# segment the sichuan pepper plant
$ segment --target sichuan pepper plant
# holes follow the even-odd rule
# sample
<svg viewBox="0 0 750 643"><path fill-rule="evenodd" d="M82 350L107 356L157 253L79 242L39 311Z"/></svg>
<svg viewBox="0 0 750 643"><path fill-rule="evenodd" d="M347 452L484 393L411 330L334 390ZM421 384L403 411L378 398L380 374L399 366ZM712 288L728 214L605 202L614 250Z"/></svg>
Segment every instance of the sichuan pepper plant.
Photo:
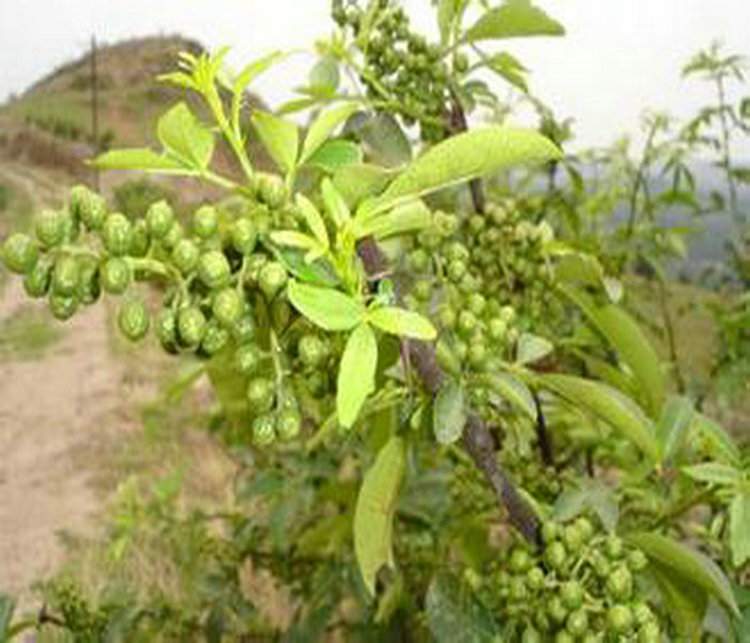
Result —
<svg viewBox="0 0 750 643"><path fill-rule="evenodd" d="M733 584L747 559L745 459L729 437L684 397L674 396L661 364L635 320L617 304L623 287L596 258L555 237L554 210L538 212L545 200L491 190L482 180L514 166L538 167L561 158L558 146L534 130L493 125L468 129L469 100L492 92L465 79L470 69L486 64L517 80L522 68L508 53L488 54L476 44L513 37L562 33L559 25L527 0L508 0L494 9L476 2L477 22L464 26L470 2L441 1L436 8L442 41L431 44L411 31L400 6L377 0L364 7L334 3L333 18L342 28L321 48L325 58L313 69L306 98L283 110L313 108L307 130L281 115L253 109L248 118L280 173L259 173L247 145L244 97L249 84L284 56L278 53L253 62L233 78L223 69L223 54L183 54L178 70L162 78L201 97L210 125L182 101L158 120L159 149L113 150L94 161L100 169L134 169L194 178L225 188L229 200L198 208L184 224L166 202L157 202L136 222L109 210L104 198L78 185L64 208L39 214L34 235L12 234L2 247L6 267L22 276L28 296L46 299L55 317L65 321L104 295L119 301L118 327L134 343L152 334L167 353L201 360L222 407L222 435L246 463L235 494L254 509L225 514L226 529L220 536L198 531L208 563L199 605L186 614L162 597L143 604L89 599L71 584L52 584L42 621L68 630L79 640L275 636L252 597L242 591L240 569L247 561L270 572L292 592L290 640L316 640L335 630L352 639L623 641L698 640L705 633L739 641L748 627L739 607L747 604ZM234 152L240 177L223 175L211 165L218 137ZM367 89L361 94L339 89L340 66L355 72ZM146 282L157 282L163 300L155 311L141 292ZM400 153L399 162L377 164L378 141ZM402 128L418 121L422 139L412 146Z"/></svg>

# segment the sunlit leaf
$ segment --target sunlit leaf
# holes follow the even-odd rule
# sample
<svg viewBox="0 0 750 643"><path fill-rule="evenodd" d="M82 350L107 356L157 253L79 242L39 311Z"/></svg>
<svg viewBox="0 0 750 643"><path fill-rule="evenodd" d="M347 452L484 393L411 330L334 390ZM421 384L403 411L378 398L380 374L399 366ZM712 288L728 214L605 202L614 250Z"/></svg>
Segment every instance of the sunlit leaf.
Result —
<svg viewBox="0 0 750 643"><path fill-rule="evenodd" d="M532 5L530 0L506 0L502 5L486 12L479 19L466 33L466 40L475 42L480 40L493 39L502 39L535 36L559 36L564 35L565 31L561 24L547 15L544 11Z"/></svg>
<svg viewBox="0 0 750 643"><path fill-rule="evenodd" d="M335 289L305 284L292 280L288 287L289 300L296 309L315 324L327 330L334 331L351 330L364 319L365 312L361 305L349 296Z"/></svg>
<svg viewBox="0 0 750 643"><path fill-rule="evenodd" d="M295 166L299 149L299 128L295 123L287 121L272 114L261 110L255 110L252 117L252 121L264 146L279 168L287 173Z"/></svg>
<svg viewBox="0 0 750 643"><path fill-rule="evenodd" d="M451 379L443 385L436 396L433 410L434 416L433 424L435 437L440 444L447 445L453 444L461 437L466 420L466 413L464 405L464 392L460 382Z"/></svg>
<svg viewBox="0 0 750 643"><path fill-rule="evenodd" d="M374 165L357 163L345 166L334 173L333 181L335 186L351 208L353 208L369 197L375 197L383 191L392 177L392 170Z"/></svg>
<svg viewBox="0 0 750 643"><path fill-rule="evenodd" d="M734 467L716 462L706 462L682 467L681 471L694 480L711 484L726 485L732 485L738 483L742 478L742 472Z"/></svg>
<svg viewBox="0 0 750 643"><path fill-rule="evenodd" d="M120 149L107 152L93 160L91 164L99 169L108 170L141 170L149 172L173 174L188 173L193 171L190 167L170 156L158 154L147 148L137 149Z"/></svg>
<svg viewBox="0 0 750 643"><path fill-rule="evenodd" d="M675 396L667 401L665 405L657 427L657 434L661 447L663 461L669 461L678 454L685 442L692 422L694 411L693 403L683 396Z"/></svg>
<svg viewBox="0 0 750 643"><path fill-rule="evenodd" d="M329 178L325 178L321 184L321 192L327 211L332 218L338 229L342 229L351 219L351 214L348 205Z"/></svg>
<svg viewBox="0 0 750 643"><path fill-rule="evenodd" d="M392 541L393 522L398 498L398 493L403 480L406 464L406 446L402 438L392 437L380 451L375 462L365 475L357 500L354 519L354 543L355 553L365 586L371 595L375 595L375 582L378 571L384 566L393 564Z"/></svg>
<svg viewBox="0 0 750 643"><path fill-rule="evenodd" d="M296 198L296 203L308 226L322 246L329 247L329 240L327 230L323 218L313 203L302 194L298 194Z"/></svg>
<svg viewBox="0 0 750 643"><path fill-rule="evenodd" d="M522 333L518 339L516 353L516 362L519 364L526 364L535 362L549 355L554 349L554 345L548 340L542 337L529 333Z"/></svg>
<svg viewBox="0 0 750 643"><path fill-rule="evenodd" d="M323 111L318 116L310 127L304 142L300 158L300 164L305 163L320 146L327 140L330 135L338 126L342 124L358 109L358 105L353 102L348 102Z"/></svg>
<svg viewBox="0 0 750 643"><path fill-rule="evenodd" d="M349 165L357 164L361 163L363 156L360 146L350 141L344 140L329 140L322 145L308 158L306 162L308 166L317 167L331 174L335 173Z"/></svg>
<svg viewBox="0 0 750 643"><path fill-rule="evenodd" d="M375 335L369 324L363 323L356 327L349 337L342 356L338 374L336 404L338 420L343 427L349 428L354 424L365 401L375 387L374 377L377 364L377 343Z"/></svg>
<svg viewBox="0 0 750 643"><path fill-rule="evenodd" d="M424 340L432 340L436 338L437 332L433 325L424 317L418 313L395 307L386 306L368 311L367 320L375 326L386 332L405 337Z"/></svg>
<svg viewBox="0 0 750 643"><path fill-rule="evenodd" d="M732 556L732 562L735 567L741 567L750 557L750 490L746 489L736 494L732 500L729 507L729 517L730 521L729 530L729 543Z"/></svg>
<svg viewBox="0 0 750 643"><path fill-rule="evenodd" d="M398 205L388 212L365 218L364 222L357 224L356 234L358 238L373 235L377 240L401 234L417 232L432 224L432 214L430 210L420 198Z"/></svg>
<svg viewBox="0 0 750 643"><path fill-rule="evenodd" d="M159 119L157 126L157 134L160 141L167 151L185 164L199 170L207 168L213 154L215 144L213 133L199 122L188 106L183 101L174 106Z"/></svg>

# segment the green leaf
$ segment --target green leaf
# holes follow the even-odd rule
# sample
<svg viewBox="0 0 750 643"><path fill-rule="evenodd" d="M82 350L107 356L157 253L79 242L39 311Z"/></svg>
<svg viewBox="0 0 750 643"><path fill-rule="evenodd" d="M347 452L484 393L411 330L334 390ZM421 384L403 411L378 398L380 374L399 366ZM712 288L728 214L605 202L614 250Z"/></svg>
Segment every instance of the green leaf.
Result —
<svg viewBox="0 0 750 643"><path fill-rule="evenodd" d="M351 219L351 214L348 206L346 202L327 176L321 183L321 192L327 211L330 215L338 229L342 229Z"/></svg>
<svg viewBox="0 0 750 643"><path fill-rule="evenodd" d="M336 405L339 423L345 428L349 428L354 424L365 401L375 387L374 379L378 354L376 337L372 329L366 322L356 327L349 337L342 356L338 375Z"/></svg>
<svg viewBox="0 0 750 643"><path fill-rule="evenodd" d="M735 614L739 614L739 610L730 584L723 572L711 559L699 552L660 534L643 532L629 536L627 540L640 549L651 559L670 569L673 574L694 586L700 587L719 600Z"/></svg>
<svg viewBox="0 0 750 643"><path fill-rule="evenodd" d="M636 445L655 462L659 458L659 447L656 439L654 426L638 405L615 389L601 383L569 375L550 374L537 377L539 382L550 390L609 424Z"/></svg>
<svg viewBox="0 0 750 643"><path fill-rule="evenodd" d="M396 206L389 212L369 217L363 217L364 221L357 225L356 236L360 238L371 235L378 239L383 239L392 236L420 231L432 224L432 215L430 210L420 198Z"/></svg>
<svg viewBox="0 0 750 643"><path fill-rule="evenodd" d="M332 56L326 56L318 61L313 67L309 75L309 85L312 89L330 94L334 93L338 87L340 82L340 74L337 61Z"/></svg>
<svg viewBox="0 0 750 643"><path fill-rule="evenodd" d="M489 610L475 598L469 587L462 585L458 579L446 573L438 573L431 582L425 600L425 609L428 628L437 643L495 643L504 640L498 626Z"/></svg>
<svg viewBox="0 0 750 643"><path fill-rule="evenodd" d="M194 171L191 167L170 156L162 155L146 148L138 148L136 149L122 149L109 151L98 157L91 162L93 166L103 170L141 170L149 172L178 174L183 173L190 173Z"/></svg>
<svg viewBox="0 0 750 643"><path fill-rule="evenodd" d="M678 396L670 398L665 405L656 430L661 447L663 461L670 461L678 454L684 444L693 419L694 407L690 400L683 396Z"/></svg>
<svg viewBox="0 0 750 643"><path fill-rule="evenodd" d="M206 170L212 158L215 143L213 133L199 122L190 109L184 102L180 102L163 115L159 120L157 126L157 134L160 141L167 151L185 164L198 170Z"/></svg>
<svg viewBox="0 0 750 643"><path fill-rule="evenodd" d="M306 162L308 166L317 167L331 174L335 173L341 169L349 165L361 163L363 156L360 146L350 141L342 140L330 140L325 143L314 152Z"/></svg>
<svg viewBox="0 0 750 643"><path fill-rule="evenodd" d="M554 267L555 277L557 281L574 284L598 287L602 282L604 278L604 271L599 261L595 256L585 253L565 251L557 260Z"/></svg>
<svg viewBox="0 0 750 643"><path fill-rule="evenodd" d="M383 165L387 167L395 167L402 166L412 160L412 146L397 121L391 114L381 112L365 118L359 126L354 128L361 140L365 143L372 158L378 165Z"/></svg>
<svg viewBox="0 0 750 643"><path fill-rule="evenodd" d="M282 119L270 113L261 110L257 110L253 112L252 121L265 147L279 168L287 174L295 167L299 150L299 128L295 123Z"/></svg>
<svg viewBox="0 0 750 643"><path fill-rule="evenodd" d="M439 0L438 13L438 23L441 39L441 44L444 46L449 42L451 34L455 26L456 21L460 16L463 10L465 4L464 0Z"/></svg>
<svg viewBox="0 0 750 643"><path fill-rule="evenodd" d="M648 573L653 579L661 595L670 618L680 636L682 641L698 641L702 633L702 624L708 602L708 592L680 576L675 576L671 567L652 560L648 568Z"/></svg>
<svg viewBox="0 0 750 643"><path fill-rule="evenodd" d="M433 412L433 426L436 439L440 444L447 445L453 444L461 437L466 421L466 416L464 404L464 391L459 381L451 379L442 386L436 395Z"/></svg>
<svg viewBox="0 0 750 643"><path fill-rule="evenodd" d="M739 466L741 459L741 452L730 435L718 424L703 414L695 412L693 418L693 425L691 428L691 434L695 435L701 442L701 447L707 451L714 459L729 465Z"/></svg>
<svg viewBox="0 0 750 643"><path fill-rule="evenodd" d="M631 370L638 382L641 394L651 417L657 417L661 412L664 394L664 378L657 353L637 323L622 309L609 302L598 303L590 296L582 291L562 286L561 291L579 306L589 321L617 351L619 360Z"/></svg>
<svg viewBox="0 0 750 643"><path fill-rule="evenodd" d="M330 135L337 127L343 123L358 109L358 105L352 102L348 102L324 111L320 113L311 126L305 139L300 159L300 164L305 163L322 144L327 140Z"/></svg>
<svg viewBox="0 0 750 643"><path fill-rule="evenodd" d="M535 362L547 356L554 350L554 346L551 342L544 338L530 333L522 333L518 339L516 355L516 363L521 364L526 364Z"/></svg>
<svg viewBox="0 0 750 643"><path fill-rule="evenodd" d="M509 373L497 373L485 377L481 380L490 389L507 401L519 411L535 422L538 416L537 409L532 393L523 381Z"/></svg>
<svg viewBox="0 0 750 643"><path fill-rule="evenodd" d="M489 39L502 39L535 36L561 36L566 32L561 24L548 16L545 12L531 4L530 0L506 0L501 6L488 11L467 31L465 39L471 42Z"/></svg>
<svg viewBox="0 0 750 643"><path fill-rule="evenodd" d="M510 166L523 163L538 164L561 156L560 150L549 140L534 130L501 126L487 126L454 136L434 146L410 165L391 184L379 200L381 209L385 209L399 200L420 196L439 189L462 183L474 178L494 173Z"/></svg>
<svg viewBox="0 0 750 643"><path fill-rule="evenodd" d="M303 284L293 279L288 286L289 300L296 309L315 324L329 331L339 331L350 330L357 326L363 321L365 314L363 307L349 296L335 289Z"/></svg>
<svg viewBox="0 0 750 643"><path fill-rule="evenodd" d="M500 52L490 57L486 62L487 66L498 75L517 88L524 92L528 92L528 85L525 78L526 68L513 56L507 52Z"/></svg>
<svg viewBox="0 0 750 643"><path fill-rule="evenodd" d="M742 472L734 467L716 462L708 462L682 467L681 471L694 480L711 484L728 485L733 485L739 482L742 477Z"/></svg>
<svg viewBox="0 0 750 643"><path fill-rule="evenodd" d="M581 480L577 486L566 488L556 501L552 511L555 519L565 522L583 513L587 508L596 513L605 528L611 532L615 531L619 517L619 507L616 493L606 485L598 481L593 480Z"/></svg>
<svg viewBox="0 0 750 643"><path fill-rule="evenodd" d="M4 642L10 640L9 636L10 632L12 619L15 608L15 601L12 597L5 594L0 594L0 641Z"/></svg>
<svg viewBox="0 0 750 643"><path fill-rule="evenodd" d="M313 238L308 235L294 231L279 231L271 233L270 237L273 242L280 245L285 245L293 247L309 249L316 248L319 246L318 242Z"/></svg>
<svg viewBox="0 0 750 643"><path fill-rule="evenodd" d="M732 500L729 507L729 544L732 555L732 562L735 567L741 567L750 557L750 490L745 489L740 493L736 494Z"/></svg>
<svg viewBox="0 0 750 643"><path fill-rule="evenodd" d="M367 314L367 321L384 331L395 335L424 340L432 340L436 338L437 332L433 325L424 317L420 314L395 307L383 307L369 310Z"/></svg>
<svg viewBox="0 0 750 643"><path fill-rule="evenodd" d="M382 192L392 177L392 170L369 164L351 164L340 169L334 174L333 181L335 186L351 208L355 207L367 198L376 196Z"/></svg>
<svg viewBox="0 0 750 643"><path fill-rule="evenodd" d="M329 264L322 262L311 263L307 260L308 250L303 251L290 247L281 247L268 243L269 248L280 263L293 275L304 283L333 288L339 285L340 281Z"/></svg>
<svg viewBox="0 0 750 643"><path fill-rule="evenodd" d="M379 452L375 462L365 475L358 495L354 518L354 543L355 553L365 586L371 595L375 595L375 582L378 571L385 565L393 565L392 540L393 521L397 503L399 490L403 480L406 466L406 446L402 438L392 437Z"/></svg>
<svg viewBox="0 0 750 643"><path fill-rule="evenodd" d="M326 227L322 216L313 203L302 194L298 194L296 198L296 203L308 226L322 246L328 248L330 244Z"/></svg>
<svg viewBox="0 0 750 643"><path fill-rule="evenodd" d="M276 51L253 61L246 66L235 79L231 88L233 94L232 109L232 119L235 124L239 123L241 110L245 91L253 81L256 78L262 74L275 64L286 58L288 54Z"/></svg>

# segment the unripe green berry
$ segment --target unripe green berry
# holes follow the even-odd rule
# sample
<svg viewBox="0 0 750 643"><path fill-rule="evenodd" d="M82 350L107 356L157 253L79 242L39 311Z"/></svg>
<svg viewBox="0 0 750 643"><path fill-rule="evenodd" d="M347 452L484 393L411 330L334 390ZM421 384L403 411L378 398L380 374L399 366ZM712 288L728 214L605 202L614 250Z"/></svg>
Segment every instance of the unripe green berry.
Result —
<svg viewBox="0 0 750 643"><path fill-rule="evenodd" d="M552 621L558 624L561 624L567 619L568 611L558 596L554 596L547 602L547 613Z"/></svg>
<svg viewBox="0 0 750 643"><path fill-rule="evenodd" d="M255 418L252 425L252 439L254 444L259 447L263 447L268 446L274 442L276 438L275 421L273 414L267 413Z"/></svg>
<svg viewBox="0 0 750 643"><path fill-rule="evenodd" d="M542 529L542 535L544 542L548 545L557 538L559 537L560 533L560 528L558 524L552 521L548 521L543 524Z"/></svg>
<svg viewBox="0 0 750 643"><path fill-rule="evenodd" d="M75 296L80 303L86 305L90 305L94 303L98 300L101 291L100 282L100 273L98 260L91 256L84 255L78 258L79 269L78 267L79 276Z"/></svg>
<svg viewBox="0 0 750 643"><path fill-rule="evenodd" d="M476 370L482 370L487 366L489 355L486 344L482 342L472 342L469 347L469 352L468 356L471 367Z"/></svg>
<svg viewBox="0 0 750 643"><path fill-rule="evenodd" d="M243 315L245 309L243 297L235 288L226 288L216 293L214 297L212 307L213 314L217 321L225 326L230 327L237 323Z"/></svg>
<svg viewBox="0 0 750 643"><path fill-rule="evenodd" d="M541 590L545 585L545 576L543 571L538 567L534 566L526 573L526 582L529 588L535 591Z"/></svg>
<svg viewBox="0 0 750 643"><path fill-rule="evenodd" d="M119 257L112 257L105 262L101 269L101 286L107 293L118 295L126 291L132 281L132 270L127 260Z"/></svg>
<svg viewBox="0 0 750 643"><path fill-rule="evenodd" d="M162 347L168 353L173 354L178 351L177 322L177 316L172 310L166 309L161 312L157 319L155 327L155 332Z"/></svg>
<svg viewBox="0 0 750 643"><path fill-rule="evenodd" d="M566 607L571 610L577 610L583 605L584 592L579 582L574 580L564 582L560 590L560 597Z"/></svg>
<svg viewBox="0 0 750 643"><path fill-rule="evenodd" d="M542 643L543 639L541 634L537 630L531 626L527 626L523 631L521 639L521 643Z"/></svg>
<svg viewBox="0 0 750 643"><path fill-rule="evenodd" d="M149 328L149 317L147 311L143 302L134 300L125 303L120 309L118 316L118 326L123 335L131 341L136 342L144 338Z"/></svg>
<svg viewBox="0 0 750 643"><path fill-rule="evenodd" d="M197 209L193 216L193 231L195 235L203 239L207 239L215 235L218 230L218 215L214 207L208 205L204 205Z"/></svg>
<svg viewBox="0 0 750 643"><path fill-rule="evenodd" d="M620 558L623 554L623 544L621 539L613 534L607 537L605 544L605 553L610 560L615 560Z"/></svg>
<svg viewBox="0 0 750 643"><path fill-rule="evenodd" d="M251 380L248 385L247 394L251 409L254 414L260 414L267 413L273 407L274 399L274 385L270 379L263 377L258 377Z"/></svg>
<svg viewBox="0 0 750 643"><path fill-rule="evenodd" d="M241 319L236 322L232 328L232 333L235 340L239 345L252 341L255 336L255 322L252 314L244 314Z"/></svg>
<svg viewBox="0 0 750 643"><path fill-rule="evenodd" d="M562 535L562 541L565 546L567 551L575 555L581 550L582 544L582 540L581 535L577 527L573 524L569 524L564 527Z"/></svg>
<svg viewBox="0 0 750 643"><path fill-rule="evenodd" d="M177 319L177 335L179 343L188 348L194 348L200 345L206 330L206 319L200 309L194 306L188 306L179 311Z"/></svg>
<svg viewBox="0 0 750 643"><path fill-rule="evenodd" d="M90 191L88 197L84 199L78 204L74 201L71 202L71 209L74 214L78 216L88 230L92 232L97 232L101 230L107 217L108 210L106 200L101 196Z"/></svg>
<svg viewBox="0 0 750 643"><path fill-rule="evenodd" d="M470 335L475 330L477 323L476 316L470 311L464 310L459 313L458 320L458 330L465 335Z"/></svg>
<svg viewBox="0 0 750 643"><path fill-rule="evenodd" d="M520 602L526 601L528 598L528 591L523 577L515 576L511 578L509 588L509 596L511 601Z"/></svg>
<svg viewBox="0 0 750 643"><path fill-rule="evenodd" d="M301 360L304 365L309 368L316 368L322 365L326 358L327 354L325 343L316 335L310 334L303 336L298 343L298 353Z"/></svg>
<svg viewBox="0 0 750 643"><path fill-rule="evenodd" d="M284 409L279 415L277 419L276 429L279 436L282 440L287 441L296 439L300 434L302 426L302 419L299 411L292 409Z"/></svg>
<svg viewBox="0 0 750 643"><path fill-rule="evenodd" d="M581 517L576 520L575 524L580 536L583 543L587 543L592 537L594 533L594 528L590 520L584 517Z"/></svg>
<svg viewBox="0 0 750 643"><path fill-rule="evenodd" d="M178 221L174 221L166 234L161 239L161 244L167 251L172 251L184 237L184 231L181 225Z"/></svg>
<svg viewBox="0 0 750 643"><path fill-rule="evenodd" d="M230 230L231 239L233 247L242 255L249 255L254 251L257 240L257 235L255 227L249 219L245 218L241 218L234 221Z"/></svg>
<svg viewBox="0 0 750 643"><path fill-rule="evenodd" d="M515 547L510 554L508 566L511 572L518 574L528 570L532 563L529 553L524 549L519 547Z"/></svg>
<svg viewBox="0 0 750 643"><path fill-rule="evenodd" d="M491 341L496 342L503 342L506 338L508 330L507 324L502 318L496 317L491 319L488 326L488 335Z"/></svg>
<svg viewBox="0 0 750 643"><path fill-rule="evenodd" d="M249 343L240 346L235 353L234 364L238 372L244 375L252 375L258 372L263 359L260 351L254 343Z"/></svg>
<svg viewBox="0 0 750 643"><path fill-rule="evenodd" d="M155 239L163 239L170 231L174 222L174 213L171 207L166 201L162 200L151 205L148 210L146 216L146 221L150 235Z"/></svg>
<svg viewBox="0 0 750 643"><path fill-rule="evenodd" d="M632 608L634 619L637 625L642 626L646 625L648 623L655 621L655 615L647 604L643 603L636 603Z"/></svg>
<svg viewBox="0 0 750 643"><path fill-rule="evenodd" d="M567 560L567 553L563 544L558 541L554 541L546 547L545 558L550 567L555 570L561 570L566 566Z"/></svg>
<svg viewBox="0 0 750 643"><path fill-rule="evenodd" d="M462 278L466 275L467 265L462 261L456 260L450 262L447 268L447 275L450 281L456 283L460 282Z"/></svg>
<svg viewBox="0 0 750 643"><path fill-rule="evenodd" d="M230 335L228 330L220 326L217 320L213 319L206 324L205 331L200 346L200 352L207 356L212 356L216 354L226 346L228 345L230 339Z"/></svg>
<svg viewBox="0 0 750 643"><path fill-rule="evenodd" d="M487 302L484 296L479 293L473 293L469 298L468 305L468 309L472 312L478 317L482 315L486 308Z"/></svg>
<svg viewBox="0 0 750 643"><path fill-rule="evenodd" d="M286 200L287 196L287 192L282 179L278 175L258 173L256 179L257 192L260 199L272 209L280 208Z"/></svg>
<svg viewBox="0 0 750 643"><path fill-rule="evenodd" d="M60 244L64 241L66 231L66 227L64 217L60 211L47 209L42 211L36 218L35 223L35 234L41 245L46 248L51 248Z"/></svg>
<svg viewBox="0 0 750 643"><path fill-rule="evenodd" d="M133 233L130 248L128 254L133 257L144 257L148 252L150 244L150 239L146 222L142 219L140 219L133 225Z"/></svg>
<svg viewBox="0 0 750 643"><path fill-rule="evenodd" d="M578 609L570 613L566 621L566 628L569 633L577 637L582 636L587 632L589 625L589 620L586 611L582 609Z"/></svg>
<svg viewBox="0 0 750 643"><path fill-rule="evenodd" d="M612 607L607 611L606 621L609 632L617 634L624 634L628 632L632 626L633 617L631 611L628 606L620 604Z"/></svg>
<svg viewBox="0 0 750 643"><path fill-rule="evenodd" d="M625 600L629 599L632 592L633 585L632 576L627 567L623 565L618 565L608 577L606 586L609 594L616 600Z"/></svg>
<svg viewBox="0 0 750 643"><path fill-rule="evenodd" d="M429 256L425 250L419 248L412 251L408 256L408 261L411 271L419 273L424 272L429 268L430 262Z"/></svg>
<svg viewBox="0 0 750 643"><path fill-rule="evenodd" d="M175 266L183 275L187 275L194 271L198 264L200 257L200 250L197 244L193 241L189 239L181 239L177 244L172 251L172 261Z"/></svg>
<svg viewBox="0 0 750 643"><path fill-rule="evenodd" d="M73 296L77 287L79 276L79 264L74 256L65 255L58 258L53 272L52 283L52 289L55 294L63 296Z"/></svg>
<svg viewBox="0 0 750 643"><path fill-rule="evenodd" d="M121 213L113 213L106 218L102 232L102 239L105 247L108 253L113 256L122 256L127 254L131 247L133 231L131 222Z"/></svg>
<svg viewBox="0 0 750 643"><path fill-rule="evenodd" d="M75 313L77 309L77 299L73 296L63 295L53 292L49 298L49 305L52 315L57 319L61 321L65 321L71 318Z"/></svg>
<svg viewBox="0 0 750 643"><path fill-rule="evenodd" d="M561 630L556 633L554 640L554 643L575 643L575 636L571 634L566 630Z"/></svg>
<svg viewBox="0 0 750 643"><path fill-rule="evenodd" d="M269 300L276 296L284 287L287 283L288 277L286 270L280 263L273 261L263 266L259 275L259 284L262 291Z"/></svg>
<svg viewBox="0 0 750 643"><path fill-rule="evenodd" d="M652 643L662 641L662 635L659 625L655 622L650 622L645 624L639 629L638 636L638 643Z"/></svg>
<svg viewBox="0 0 750 643"><path fill-rule="evenodd" d="M229 263L222 251L212 250L201 255L198 266L198 276L205 285L211 289L218 289L224 287L228 282L230 277L231 271Z"/></svg>
<svg viewBox="0 0 750 643"><path fill-rule="evenodd" d="M23 283L25 292L31 297L36 298L40 298L46 296L49 290L50 285L55 263L53 257L46 255L42 255L37 262L33 269L25 275Z"/></svg>
<svg viewBox="0 0 750 643"><path fill-rule="evenodd" d="M645 554L640 550L634 550L629 552L627 558L627 562L628 566L632 571L637 572L644 570L648 565L648 560Z"/></svg>
<svg viewBox="0 0 750 643"><path fill-rule="evenodd" d="M2 252L2 258L7 268L13 272L20 274L25 274L31 271L36 264L38 255L36 245L29 235L21 233L14 233L7 238L3 245Z"/></svg>

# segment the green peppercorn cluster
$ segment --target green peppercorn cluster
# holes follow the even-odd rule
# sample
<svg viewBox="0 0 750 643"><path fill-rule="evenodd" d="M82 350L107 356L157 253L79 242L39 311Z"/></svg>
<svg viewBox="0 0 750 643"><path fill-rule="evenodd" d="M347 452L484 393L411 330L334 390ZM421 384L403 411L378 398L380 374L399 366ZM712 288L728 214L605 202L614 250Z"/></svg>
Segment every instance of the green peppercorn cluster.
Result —
<svg viewBox="0 0 750 643"><path fill-rule="evenodd" d="M600 530L587 517L580 517L565 524L551 521L543 524L544 549L535 553L522 540L503 553L493 565L480 591L484 599L498 612L500 622L508 623L510 639L527 643L550 641L557 643L636 642L650 643L661 640L661 627L657 612L649 605L639 581L639 573L648 565L644 552L627 545L617 536Z"/></svg>
<svg viewBox="0 0 750 643"><path fill-rule="evenodd" d="M254 443L263 447L279 439L286 441L297 439L303 426L300 398L315 418L329 410L335 388L333 361L338 359L341 348L314 328L291 309L284 292L291 274L264 239L270 229L299 227L299 215L289 201L287 191L279 177L258 173L241 203L231 203L226 212L208 204L197 208L186 222L181 220L164 200L151 205L143 218L133 221L116 212L109 212L105 200L82 185L73 189L65 209L43 211L36 219L33 234L12 234L4 243L1 254L8 269L23 275L26 292L33 297L47 297L53 314L60 320L69 319L81 307L96 302L102 292L121 299L117 317L120 332L131 341L141 341L151 331L162 348L170 354L191 353L205 359L227 354L229 369L244 382L250 429ZM161 308L150 315L143 298L137 295L136 282L156 279L164 288Z"/></svg>
<svg viewBox="0 0 750 643"><path fill-rule="evenodd" d="M333 3L333 18L340 27L350 29L364 58L364 66L359 78L367 89L368 96L375 100L385 100L394 101L392 107L401 115L408 126L419 122L422 140L436 143L448 135L445 105L448 97L449 75L448 65L442 60L442 52L439 46L428 43L424 37L410 29L408 16L398 4L389 0L381 0L368 38L362 38L362 29L365 12L357 2L348 2L346 6L341 0ZM457 60L461 70L465 71L467 61L460 55Z"/></svg>
<svg viewBox="0 0 750 643"><path fill-rule="evenodd" d="M105 609L92 606L85 597L82 588L68 579L63 578L45 586L45 592L49 601L60 614L66 629L74 634L74 640L83 643L96 643L104 639L109 619L109 615Z"/></svg>

